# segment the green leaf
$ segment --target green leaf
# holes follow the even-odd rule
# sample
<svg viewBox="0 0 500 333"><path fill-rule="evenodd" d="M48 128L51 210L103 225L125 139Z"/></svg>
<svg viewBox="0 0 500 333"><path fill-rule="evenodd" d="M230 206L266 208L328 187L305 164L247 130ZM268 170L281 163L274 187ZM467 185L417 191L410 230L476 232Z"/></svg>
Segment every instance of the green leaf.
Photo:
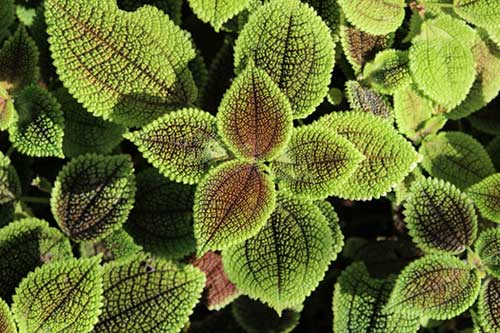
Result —
<svg viewBox="0 0 500 333"><path fill-rule="evenodd" d="M487 0L453 0L453 8L456 13L467 21L475 25L484 27L495 26L500 26L500 3L495 1Z"/></svg>
<svg viewBox="0 0 500 333"><path fill-rule="evenodd" d="M21 195L21 186L19 178L17 172L11 164L9 157L5 156L0 150L0 205L3 205L15 202Z"/></svg>
<svg viewBox="0 0 500 333"><path fill-rule="evenodd" d="M369 0L337 0L342 9L348 21L358 28L366 32L376 35L385 35L396 30L402 24L405 14L405 0L385 0L381 1Z"/></svg>
<svg viewBox="0 0 500 333"><path fill-rule="evenodd" d="M12 311L19 328L19 333L39 333L46 332L57 333L61 332L84 333L90 332L97 320L102 304L102 283L101 268L99 264L100 257L86 259L70 259L42 266L29 274L20 284L13 299Z"/></svg>
<svg viewBox="0 0 500 333"><path fill-rule="evenodd" d="M1 298L0 300L0 332L5 333L17 333L17 329L14 320L8 305Z"/></svg>
<svg viewBox="0 0 500 333"><path fill-rule="evenodd" d="M140 172L137 176L137 191L135 203L125 227L137 243L141 245L146 251L156 256L171 259L179 259L195 251L196 247L193 228L193 221L194 187L187 185L173 182L160 175L156 169L150 168Z"/></svg>
<svg viewBox="0 0 500 333"><path fill-rule="evenodd" d="M69 91L84 107L95 115L129 126L140 126L173 109L187 105L196 100L196 88L191 74L187 67L189 63L195 56L189 34L179 28L160 10L151 6L144 6L133 12L120 11L113 0L47 0L45 4L45 14L52 54L59 77Z"/></svg>
<svg viewBox="0 0 500 333"><path fill-rule="evenodd" d="M152 122L140 130L124 136L134 143L145 158L165 176L175 181L190 184L198 183L201 179L217 160L227 159L227 152L223 147L217 133L215 117L206 112L196 109L184 109L164 116Z"/></svg>
<svg viewBox="0 0 500 333"><path fill-rule="evenodd" d="M118 229L105 238L95 242L84 242L80 243L80 252L83 257L90 257L102 254L102 261L106 263L107 262L129 257L142 251L142 247L134 242L134 239L122 229Z"/></svg>
<svg viewBox="0 0 500 333"><path fill-rule="evenodd" d="M495 222L500 223L500 173L496 173L475 184L466 190L467 194L471 197L478 208L482 216Z"/></svg>
<svg viewBox="0 0 500 333"><path fill-rule="evenodd" d="M2 22L0 29L0 44L9 34L9 28L15 20L15 7L14 0L0 0L0 8L3 8L0 12L0 22Z"/></svg>
<svg viewBox="0 0 500 333"><path fill-rule="evenodd" d="M385 94L393 94L398 90L406 90L412 81L408 63L408 56L407 52L392 49L388 49L377 53L373 61L366 64L363 73L363 77L377 90Z"/></svg>
<svg viewBox="0 0 500 333"><path fill-rule="evenodd" d="M275 187L265 166L241 161L229 161L210 171L198 186L195 193L194 216L194 232L197 243L197 254L201 255L208 250L219 250L240 243L256 234L266 222L275 206Z"/></svg>
<svg viewBox="0 0 500 333"><path fill-rule="evenodd" d="M335 285L333 300L334 332L381 333L415 333L419 327L418 317L411 314L402 314L395 311L385 311L384 308L389 298L392 289L394 285L394 278L380 279L371 278L365 265L359 262L355 262L342 272Z"/></svg>
<svg viewBox="0 0 500 333"><path fill-rule="evenodd" d="M296 194L316 198L324 198L331 194L338 185L346 181L359 165L363 158L359 151L346 139L325 127L317 126L302 126L294 130L290 141L283 154L274 160L271 167L277 181L280 185Z"/></svg>
<svg viewBox="0 0 500 333"><path fill-rule="evenodd" d="M392 108L389 102L384 96L373 90L362 85L357 81L346 81L346 96L351 109L358 110L373 114L392 121Z"/></svg>
<svg viewBox="0 0 500 333"><path fill-rule="evenodd" d="M218 128L222 137L230 149L242 158L253 158L261 160L267 160L271 159L282 151L290 138L293 126L292 110L287 98L264 70L255 67L251 62L245 70L240 73L224 96L217 114Z"/></svg>
<svg viewBox="0 0 500 333"><path fill-rule="evenodd" d="M486 148L489 156L494 164L495 168L500 171L500 136L497 136L489 142Z"/></svg>
<svg viewBox="0 0 500 333"><path fill-rule="evenodd" d="M16 121L18 116L13 103L13 98L8 94L7 90L3 88L0 83L0 131L6 130Z"/></svg>
<svg viewBox="0 0 500 333"><path fill-rule="evenodd" d="M313 8L327 25L330 29L331 33L334 38L334 41L338 39L337 35L339 34L341 19L341 9L336 0L303 0L301 1L309 5Z"/></svg>
<svg viewBox="0 0 500 333"><path fill-rule="evenodd" d="M4 44L0 51L0 68L2 69L0 72L0 81L6 81L13 86L12 90L19 91L38 80L40 75L38 65L39 52L35 43L28 34L25 27L21 24L20 24L16 31Z"/></svg>
<svg viewBox="0 0 500 333"><path fill-rule="evenodd" d="M322 102L327 93L334 64L334 44L329 29L313 9L297 0L276 0L265 4L257 9L250 17L236 41L235 52L235 66L241 70L249 61L253 61L256 66L266 71L282 91L289 99L295 118L304 118L313 112L316 107Z"/></svg>
<svg viewBox="0 0 500 333"><path fill-rule="evenodd" d="M331 253L332 253L332 262L337 258L337 254L341 253L344 243L344 237L340 225L340 220L331 203L325 200L320 201L315 201L314 203L320 210L324 217L325 217L332 232L333 246Z"/></svg>
<svg viewBox="0 0 500 333"><path fill-rule="evenodd" d="M18 115L16 120L9 128L9 138L15 148L20 152L29 156L40 157L44 157L53 156L63 158L64 156L62 148L64 131L64 120L60 105L56 99L47 90L35 85L26 88L19 94L15 100L14 105Z"/></svg>
<svg viewBox="0 0 500 333"><path fill-rule="evenodd" d="M16 7L16 15L20 22L26 26L31 27L33 23L34 19L36 15L36 9L23 6L18 4Z"/></svg>
<svg viewBox="0 0 500 333"><path fill-rule="evenodd" d="M446 253L457 254L462 252L474 242L477 236L478 224L473 202L463 193L452 184L438 179L428 178L416 181L412 186L404 206L405 221L410 235L415 243L426 252Z"/></svg>
<svg viewBox="0 0 500 333"><path fill-rule="evenodd" d="M480 320L487 332L496 333L500 331L500 324L499 320L500 312L500 280L496 279L492 279L486 281L481 289L478 301L478 312Z"/></svg>
<svg viewBox="0 0 500 333"><path fill-rule="evenodd" d="M51 209L55 219L61 228L69 237L78 242L82 241L97 240L110 234L125 222L134 203L135 183L134 169L129 157L125 155L103 156L88 154L79 157L66 164L59 173L55 182L51 198Z"/></svg>
<svg viewBox="0 0 500 333"><path fill-rule="evenodd" d="M483 231L480 235L475 244L476 251L480 258L483 265L485 266L488 273L496 277L496 278L500 278L500 229L494 228L490 228Z"/></svg>
<svg viewBox="0 0 500 333"><path fill-rule="evenodd" d="M22 278L39 266L48 262L71 258L72 256L71 247L67 238L55 228L50 228L47 222L33 218L28 218L13 222L0 229L0 267L0 297L8 301L11 297Z"/></svg>
<svg viewBox="0 0 500 333"><path fill-rule="evenodd" d="M244 242L224 250L222 254L224 267L229 278L243 294L266 303L273 308L280 314L284 309L301 304L308 295L317 287L318 283L322 280L332 258L324 253L331 253L333 245L331 231L325 218L317 206L307 200L281 194L277 198L277 206L270 218L257 235Z"/></svg>
<svg viewBox="0 0 500 333"><path fill-rule="evenodd" d="M428 255L411 263L402 271L397 280L388 305L389 308L404 314L412 314L440 320L452 318L462 313L473 304L479 292L480 286L480 278L477 270L457 258L450 255L439 254L441 255Z"/></svg>
<svg viewBox="0 0 500 333"><path fill-rule="evenodd" d="M156 7L164 11L176 25L181 25L182 13L182 8L183 0L167 0L169 1L161 0L118 0L117 2L120 9L123 9L129 11L134 11L145 5L157 6Z"/></svg>
<svg viewBox="0 0 500 333"><path fill-rule="evenodd" d="M159 259L149 258L143 255L137 255L126 260L116 261L105 265L103 270L104 304L101 314L93 332L98 333L106 332L111 333L177 333L187 321L202 292L205 281L204 275L197 269L189 265L182 267L171 262Z"/></svg>
<svg viewBox="0 0 500 333"><path fill-rule="evenodd" d="M341 183L335 189L333 195L352 200L367 200L380 197L389 191L394 186L403 180L413 169L420 158L412 146L384 119L368 113L360 112L334 112L319 119L316 123L331 129L351 142L365 157L358 167L345 183Z"/></svg>
<svg viewBox="0 0 500 333"><path fill-rule="evenodd" d="M226 22L242 11L246 8L250 0L240 0L236 1L232 0L187 0L194 13L200 20L211 25L218 32Z"/></svg>
<svg viewBox="0 0 500 333"><path fill-rule="evenodd" d="M480 181L495 172L492 162L483 146L475 139L467 134L460 132L440 132L439 134L427 136L418 152L424 156L422 165L427 172L432 176L452 183L460 189L464 189Z"/></svg>

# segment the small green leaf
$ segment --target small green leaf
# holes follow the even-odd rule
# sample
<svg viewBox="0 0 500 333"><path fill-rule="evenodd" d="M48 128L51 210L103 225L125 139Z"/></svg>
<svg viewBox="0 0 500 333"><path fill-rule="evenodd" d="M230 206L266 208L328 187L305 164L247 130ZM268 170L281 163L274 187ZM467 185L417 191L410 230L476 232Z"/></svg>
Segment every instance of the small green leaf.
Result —
<svg viewBox="0 0 500 333"><path fill-rule="evenodd" d="M99 264L100 257L86 259L70 259L42 266L29 274L20 284L13 299L12 311L19 328L19 333L40 333L44 332L59 333L67 332L78 333L87 333L91 331L97 320L102 304L102 283L101 268Z"/></svg>
<svg viewBox="0 0 500 333"><path fill-rule="evenodd" d="M426 252L446 253L457 254L462 252L474 242L477 236L478 223L473 203L469 198L452 184L439 179L425 178L415 182L412 186L404 206L405 221L410 235L415 243Z"/></svg>
<svg viewBox="0 0 500 333"><path fill-rule="evenodd" d="M500 324L499 320L500 314L500 280L496 279L492 279L486 281L481 289L478 301L478 312L480 320L487 332L496 333L500 331Z"/></svg>
<svg viewBox="0 0 500 333"><path fill-rule="evenodd" d="M229 278L242 293L266 303L273 308L280 314L284 309L301 304L323 278L332 257L324 253L331 253L333 246L331 231L325 218L317 206L307 200L295 198L281 193L277 200L277 206L270 218L257 235L244 242L224 250L222 254L224 266Z"/></svg>
<svg viewBox="0 0 500 333"><path fill-rule="evenodd" d="M422 165L427 172L432 176L450 182L459 188L463 190L487 177L495 172L493 164L484 147L475 139L467 134L460 132L440 132L439 134L427 136L418 152L424 156Z"/></svg>
<svg viewBox="0 0 500 333"><path fill-rule="evenodd" d="M17 119L17 113L14 107L13 101L12 97L8 94L7 90L3 88L0 83L0 131L7 130Z"/></svg>
<svg viewBox="0 0 500 333"><path fill-rule="evenodd" d="M287 98L264 70L258 69L251 62L245 70L240 73L224 96L217 115L218 127L222 137L231 150L243 158L253 158L261 160L269 160L281 152L289 140L293 126L292 110Z"/></svg>
<svg viewBox="0 0 500 333"><path fill-rule="evenodd" d="M14 319L7 303L1 299L0 300L0 332L5 333L17 333L17 329L15 324Z"/></svg>
<svg viewBox="0 0 500 333"><path fill-rule="evenodd" d="M275 187L267 172L267 168L261 165L238 161L231 161L222 164L209 172L198 186L195 194L194 215L194 232L197 243L197 251L199 256L208 250L219 250L240 243L256 234L266 222L275 206Z"/></svg>
<svg viewBox="0 0 500 333"><path fill-rule="evenodd" d="M77 242L95 240L105 237L121 226L127 219L134 202L135 186L135 178L133 172L133 165L127 155L103 156L89 154L80 156L65 165L58 175L52 191L51 204L51 210L58 224L67 235Z"/></svg>
<svg viewBox="0 0 500 333"><path fill-rule="evenodd" d="M0 150L0 206L15 202L20 197L21 193L21 186L19 178L15 169L11 164L9 157L5 156Z"/></svg>
<svg viewBox="0 0 500 333"><path fill-rule="evenodd" d="M482 216L495 222L500 223L500 173L496 173L486 178L470 187L466 190L467 194L471 197L478 208Z"/></svg>
<svg viewBox="0 0 500 333"><path fill-rule="evenodd" d="M489 273L497 278L500 278L500 229L494 228L489 228L482 232L476 242L475 247L476 251L480 258L482 263L486 268Z"/></svg>
<svg viewBox="0 0 500 333"><path fill-rule="evenodd" d="M105 263L111 261L129 257L142 251L142 247L134 242L134 239L122 229L118 229L106 237L98 241L92 242L84 242L80 243L80 252L83 257L90 257L102 254L102 261Z"/></svg>
<svg viewBox="0 0 500 333"><path fill-rule="evenodd" d="M457 258L450 255L439 254L441 255L428 255L411 263L402 271L397 280L389 301L388 308L404 314L417 315L440 320L452 318L467 310L475 301L480 289L480 278L477 270Z"/></svg>
<svg viewBox="0 0 500 333"><path fill-rule="evenodd" d="M409 86L412 81L408 63L408 56L407 52L392 49L388 49L377 53L373 61L366 64L363 73L364 78L377 90L385 94L392 94L399 90L404 90Z"/></svg>
<svg viewBox="0 0 500 333"><path fill-rule="evenodd" d="M453 0L453 8L456 13L467 21L475 25L484 27L493 26L500 26L499 17L500 19L500 5L497 1L487 0Z"/></svg>
<svg viewBox="0 0 500 333"><path fill-rule="evenodd" d="M324 198L331 194L335 187L340 183L345 182L359 165L363 158L359 151L347 140L329 129L318 126L302 126L294 130L290 141L284 153L276 158L271 167L280 186L290 190L294 193L303 196L318 198Z"/></svg>
<svg viewBox="0 0 500 333"><path fill-rule="evenodd" d="M232 0L188 0L190 6L197 17L205 23L210 23L214 27L215 31L219 31L223 25L225 23L246 8L250 0L240 0L236 1Z"/></svg>
<svg viewBox="0 0 500 333"><path fill-rule="evenodd" d="M227 152L223 147L217 133L215 117L206 112L196 109L183 109L164 116L152 122L140 130L124 136L135 144L146 159L164 175L177 182L192 184L199 182L216 161L227 158Z"/></svg>
<svg viewBox="0 0 500 333"><path fill-rule="evenodd" d="M204 275L197 269L189 265L182 267L171 262L147 257L143 255L138 255L124 260L112 262L104 266L103 272L104 304L101 314L93 332L98 333L177 333L188 320L188 318L201 295L205 281Z"/></svg>
<svg viewBox="0 0 500 333"><path fill-rule="evenodd" d="M14 0L0 0L0 8L3 8L0 12L0 22L2 22L0 29L0 44L9 34L9 28L15 20L15 7Z"/></svg>
<svg viewBox="0 0 500 333"><path fill-rule="evenodd" d="M384 96L373 90L362 85L357 81L346 81L346 95L351 109L358 110L376 115L389 120L392 121L392 108L389 102Z"/></svg>

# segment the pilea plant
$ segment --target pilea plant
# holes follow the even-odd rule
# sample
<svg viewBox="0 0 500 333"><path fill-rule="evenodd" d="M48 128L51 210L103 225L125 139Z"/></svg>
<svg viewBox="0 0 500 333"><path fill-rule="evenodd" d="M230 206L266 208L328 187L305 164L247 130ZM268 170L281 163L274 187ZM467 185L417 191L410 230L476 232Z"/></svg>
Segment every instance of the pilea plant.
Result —
<svg viewBox="0 0 500 333"><path fill-rule="evenodd" d="M500 222L500 124L498 110L500 83L500 2L489 0L0 0L0 299L0 333L71 332L332 332L500 332L500 230L494 226Z"/></svg>

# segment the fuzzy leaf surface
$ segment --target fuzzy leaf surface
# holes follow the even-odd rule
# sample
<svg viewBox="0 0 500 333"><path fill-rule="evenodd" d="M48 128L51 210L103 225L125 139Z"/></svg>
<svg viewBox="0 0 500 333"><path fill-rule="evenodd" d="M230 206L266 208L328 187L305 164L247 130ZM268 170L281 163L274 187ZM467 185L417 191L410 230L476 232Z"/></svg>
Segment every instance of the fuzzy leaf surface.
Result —
<svg viewBox="0 0 500 333"><path fill-rule="evenodd" d="M357 81L346 81L346 89L345 93L351 109L364 111L389 120L392 120L392 108L385 96L369 88L362 85Z"/></svg>
<svg viewBox="0 0 500 333"><path fill-rule="evenodd" d="M215 30L218 31L222 28L223 24L236 15L245 9L249 2L249 0L240 0L236 1L232 0L188 0L190 6L197 17L205 23L210 23Z"/></svg>
<svg viewBox="0 0 500 333"><path fill-rule="evenodd" d="M398 90L406 88L412 81L408 63L408 54L405 52L393 49L388 49L377 53L373 61L366 64L363 73L364 78L368 80L373 87L384 94L392 94Z"/></svg>
<svg viewBox="0 0 500 333"><path fill-rule="evenodd" d="M497 278L500 278L500 229L494 228L489 228L482 232L481 233L475 244L475 249L482 262L489 274L493 275Z"/></svg>
<svg viewBox="0 0 500 333"><path fill-rule="evenodd" d="M478 301L478 313L480 320L487 332L496 333L500 331L500 280L496 279L492 279L485 282L482 286Z"/></svg>
<svg viewBox="0 0 500 333"><path fill-rule="evenodd" d="M467 194L471 197L478 208L482 216L495 222L500 223L500 173L497 173L485 178L479 182L470 187L466 190Z"/></svg>
<svg viewBox="0 0 500 333"><path fill-rule="evenodd" d="M11 312L9 307L6 302L1 299L0 300L0 332L5 333L17 333L17 329Z"/></svg>

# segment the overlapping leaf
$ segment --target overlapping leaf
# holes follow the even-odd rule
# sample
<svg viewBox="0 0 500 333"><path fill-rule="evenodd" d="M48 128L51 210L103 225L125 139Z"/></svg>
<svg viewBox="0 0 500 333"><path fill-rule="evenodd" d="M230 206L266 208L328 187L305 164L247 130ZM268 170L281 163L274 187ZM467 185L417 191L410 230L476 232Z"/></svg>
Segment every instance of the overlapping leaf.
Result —
<svg viewBox="0 0 500 333"><path fill-rule="evenodd" d="M288 98L295 118L304 118L314 111L315 107L319 105L327 93L334 62L334 44L329 29L313 9L297 0L276 0L265 4L257 9L252 15L237 39L235 49L235 66L241 69L250 61L254 62L256 66L265 70Z"/></svg>
<svg viewBox="0 0 500 333"><path fill-rule="evenodd" d="M500 229L494 228L489 228L481 233L475 245L476 252L480 258L482 263L490 274L500 279Z"/></svg>
<svg viewBox="0 0 500 333"><path fill-rule="evenodd" d="M340 27L341 17L341 10L336 0L303 0L303 2L308 4L317 11L318 14L327 25L330 29L332 36L334 36L334 39L338 39L337 35L338 35Z"/></svg>
<svg viewBox="0 0 500 333"><path fill-rule="evenodd" d="M466 190L467 194L473 199L482 216L495 222L500 223L500 173L496 173L484 179L478 183L470 187Z"/></svg>
<svg viewBox="0 0 500 333"><path fill-rule="evenodd" d="M92 242L93 241L80 243L80 252L83 257L90 257L102 254L102 261L105 262L122 259L136 254L144 250L141 246L135 243L133 238L125 231L122 229L118 229L106 237L98 241Z"/></svg>
<svg viewBox="0 0 500 333"><path fill-rule="evenodd" d="M332 233L333 247L331 252L332 254L332 262L336 259L338 254L340 253L343 247L344 243L344 237L341 230L339 218L333 207L331 203L325 200L315 201L314 203L320 210L323 215L326 219L330 228Z"/></svg>
<svg viewBox="0 0 500 333"><path fill-rule="evenodd" d="M17 114L15 110L12 97L8 93L6 89L0 85L0 131L3 131L9 128L9 127L17 118Z"/></svg>
<svg viewBox="0 0 500 333"><path fill-rule="evenodd" d="M392 94L401 89L405 89L412 81L408 63L408 57L407 52L395 50L396 49L388 49L378 53L373 61L366 64L363 73L364 78L369 81L371 85L379 91L386 94Z"/></svg>
<svg viewBox="0 0 500 333"><path fill-rule="evenodd" d="M0 300L0 332L5 333L17 333L17 329L12 315L8 305L1 298Z"/></svg>
<svg viewBox="0 0 500 333"><path fill-rule="evenodd" d="M135 178L133 172L133 166L127 155L103 156L88 154L79 157L71 161L60 171L52 191L51 204L51 210L57 222L63 231L75 241L82 241L97 240L110 234L121 226L126 220L134 202L135 186Z"/></svg>
<svg viewBox="0 0 500 333"><path fill-rule="evenodd" d="M478 301L478 312L480 320L487 332L496 333L500 331L500 323L499 319L500 315L500 280L496 279L489 280L482 286Z"/></svg>
<svg viewBox="0 0 500 333"><path fill-rule="evenodd" d="M187 64L196 56L189 35L178 27L160 10L152 6L144 6L133 12L125 12L118 9L115 1L107 0L48 0L45 4L45 14L52 54L60 79L76 99L88 110L96 115L129 126L140 126L175 108L187 105L196 99L196 88Z"/></svg>
<svg viewBox="0 0 500 333"><path fill-rule="evenodd" d="M182 17L182 8L183 0L167 0L169 1L161 0L118 0L117 3L120 8L129 11L134 11L141 7L145 5L150 5L155 6L160 9L164 11L173 20L175 24L180 25Z"/></svg>
<svg viewBox="0 0 500 333"><path fill-rule="evenodd" d="M5 156L0 150L0 206L11 203L18 199L21 194L21 186L19 178L15 169L11 164L9 157Z"/></svg>
<svg viewBox="0 0 500 333"><path fill-rule="evenodd" d="M223 24L243 10L248 4L249 0L240 0L236 1L232 0L189 0L189 4L194 12L203 22L210 23L216 31L220 30Z"/></svg>
<svg viewBox="0 0 500 333"><path fill-rule="evenodd" d="M346 81L346 96L351 108L369 113L388 119L392 119L392 108L385 96L369 88L362 85L357 81Z"/></svg>
<svg viewBox="0 0 500 333"><path fill-rule="evenodd" d="M500 5L498 2L489 0L453 0L453 7L455 12L463 18L469 22L475 25L487 27L490 26L499 26L500 24L498 20L500 16Z"/></svg>

